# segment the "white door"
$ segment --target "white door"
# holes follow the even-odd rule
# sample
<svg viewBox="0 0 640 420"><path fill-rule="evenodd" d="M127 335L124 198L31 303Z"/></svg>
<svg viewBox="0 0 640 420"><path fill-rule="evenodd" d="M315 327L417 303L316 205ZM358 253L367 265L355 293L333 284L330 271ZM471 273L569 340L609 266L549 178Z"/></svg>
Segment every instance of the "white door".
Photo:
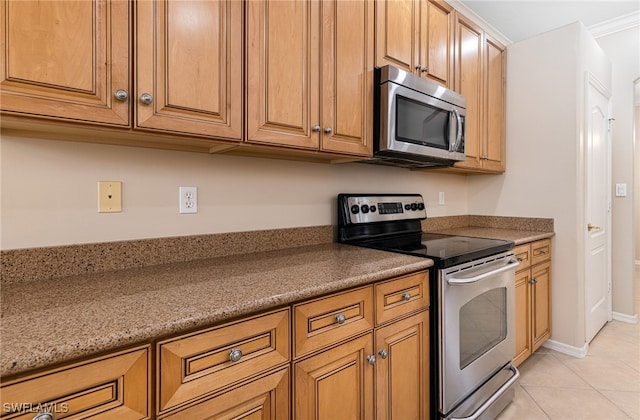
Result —
<svg viewBox="0 0 640 420"><path fill-rule="evenodd" d="M586 92L586 172L586 207L585 212L586 222L584 228L586 237L585 274L586 324L586 343L590 342L597 333L611 317L611 302L610 279L611 268L610 259L610 175L609 95L596 79L588 74Z"/></svg>

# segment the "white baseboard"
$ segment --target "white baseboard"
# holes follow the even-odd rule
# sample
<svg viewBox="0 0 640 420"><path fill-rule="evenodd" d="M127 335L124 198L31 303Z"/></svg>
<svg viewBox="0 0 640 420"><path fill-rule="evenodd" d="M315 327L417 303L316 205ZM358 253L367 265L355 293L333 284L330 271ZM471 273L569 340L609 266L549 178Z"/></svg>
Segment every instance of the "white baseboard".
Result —
<svg viewBox="0 0 640 420"><path fill-rule="evenodd" d="M638 322L638 314L632 315L630 315L614 312L612 314L613 319L619 321L632 324L637 324Z"/></svg>
<svg viewBox="0 0 640 420"><path fill-rule="evenodd" d="M580 358L585 358L587 354L589 346L587 342L581 347L576 347L565 344L557 341L551 340L547 340L542 346L559 352L565 354L575 357Z"/></svg>

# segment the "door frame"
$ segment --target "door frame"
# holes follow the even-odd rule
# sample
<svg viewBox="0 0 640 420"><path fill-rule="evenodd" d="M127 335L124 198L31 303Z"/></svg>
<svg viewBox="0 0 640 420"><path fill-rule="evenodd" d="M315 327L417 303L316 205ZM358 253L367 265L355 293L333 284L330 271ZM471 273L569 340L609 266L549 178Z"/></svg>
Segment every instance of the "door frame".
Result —
<svg viewBox="0 0 640 420"><path fill-rule="evenodd" d="M612 155L611 114L612 106L611 102L612 92L592 73L586 70L585 74L584 91L584 113L583 128L585 136L584 140L585 144L583 152L584 165L583 170L583 192L584 196L583 205L583 218L580 228L583 232L583 265L582 270L584 274L584 297L584 332L585 344L589 344L589 339L587 329L587 321L589 313L587 294L587 263L590 250L588 246L588 231L586 227L588 214L588 184L587 186L588 178L587 173L589 169L588 148L586 145L587 126L589 117L589 87L592 87L608 99L608 109L606 110L608 117L607 146L607 202L608 204L605 229L607 248L607 266L606 270L607 274L607 321L613 320L612 311L612 235L611 229L612 225Z"/></svg>

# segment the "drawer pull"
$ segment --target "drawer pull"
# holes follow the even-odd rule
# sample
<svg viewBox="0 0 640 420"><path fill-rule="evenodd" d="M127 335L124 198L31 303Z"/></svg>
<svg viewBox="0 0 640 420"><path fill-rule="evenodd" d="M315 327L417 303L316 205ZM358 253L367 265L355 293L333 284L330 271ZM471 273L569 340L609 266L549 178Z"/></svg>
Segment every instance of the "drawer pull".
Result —
<svg viewBox="0 0 640 420"><path fill-rule="evenodd" d="M229 356L229 360L232 362L238 362L241 358L243 355L241 350L239 349L232 349L230 352Z"/></svg>
<svg viewBox="0 0 640 420"><path fill-rule="evenodd" d="M411 298L412 297L410 293L407 292L402 295L402 299L405 301L409 301Z"/></svg>
<svg viewBox="0 0 640 420"><path fill-rule="evenodd" d="M376 357L374 355L371 355L367 356L367 362L372 365L375 365L376 361Z"/></svg>
<svg viewBox="0 0 640 420"><path fill-rule="evenodd" d="M339 314L335 316L335 319L338 324L343 324L346 320L346 316L343 314Z"/></svg>
<svg viewBox="0 0 640 420"><path fill-rule="evenodd" d="M541 249L543 250L540 250L539 254L541 255L545 255L549 252L545 249Z"/></svg>
<svg viewBox="0 0 640 420"><path fill-rule="evenodd" d="M386 359L388 355L388 352L386 350L382 349L381 351L380 349L378 353L382 359Z"/></svg>
<svg viewBox="0 0 640 420"><path fill-rule="evenodd" d="M522 257L517 257L517 261L519 262L523 262L524 260L524 258Z"/></svg>
<svg viewBox="0 0 640 420"><path fill-rule="evenodd" d="M52 414L48 412L42 412L34 417L32 420L54 420L54 418Z"/></svg>

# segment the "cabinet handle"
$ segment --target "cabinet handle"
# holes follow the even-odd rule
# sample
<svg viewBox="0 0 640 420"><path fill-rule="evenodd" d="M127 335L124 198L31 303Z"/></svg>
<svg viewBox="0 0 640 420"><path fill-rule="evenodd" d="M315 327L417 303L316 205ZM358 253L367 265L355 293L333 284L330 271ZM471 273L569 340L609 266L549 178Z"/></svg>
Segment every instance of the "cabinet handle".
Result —
<svg viewBox="0 0 640 420"><path fill-rule="evenodd" d="M122 102L126 101L127 100L129 96L127 91L123 89L118 89L115 93L114 95L116 99Z"/></svg>
<svg viewBox="0 0 640 420"><path fill-rule="evenodd" d="M520 262L524 261L524 258L522 257L517 257L517 261Z"/></svg>
<svg viewBox="0 0 640 420"><path fill-rule="evenodd" d="M426 67L423 67L420 69L422 73L428 73L428 67L424 66Z"/></svg>
<svg viewBox="0 0 640 420"><path fill-rule="evenodd" d="M335 316L335 319L338 324L343 324L346 320L346 316L343 314L339 314Z"/></svg>
<svg viewBox="0 0 640 420"><path fill-rule="evenodd" d="M54 420L54 418L52 414L48 412L43 412L38 414L31 420Z"/></svg>
<svg viewBox="0 0 640 420"><path fill-rule="evenodd" d="M541 249L543 250L540 250L539 254L541 255L545 255L549 252L545 249Z"/></svg>
<svg viewBox="0 0 640 420"><path fill-rule="evenodd" d="M402 295L402 299L405 301L409 301L411 298L412 297L410 293L407 292Z"/></svg>
<svg viewBox="0 0 640 420"><path fill-rule="evenodd" d="M376 357L374 355L371 355L367 356L367 362L372 365L375 365L376 361Z"/></svg>
<svg viewBox="0 0 640 420"><path fill-rule="evenodd" d="M239 349L232 349L230 352L229 356L229 360L232 362L238 362L241 358L243 355L242 351Z"/></svg>
<svg viewBox="0 0 640 420"><path fill-rule="evenodd" d="M419 64L415 66L415 70L420 71L422 68L423 67Z"/></svg>
<svg viewBox="0 0 640 420"><path fill-rule="evenodd" d="M151 94L147 93L143 93L140 97L140 101L143 103L147 105L150 105L153 101L153 97Z"/></svg>
<svg viewBox="0 0 640 420"><path fill-rule="evenodd" d="M327 134L331 134L333 130L332 131L332 127L326 127L324 130L325 133Z"/></svg>
<svg viewBox="0 0 640 420"><path fill-rule="evenodd" d="M386 359L388 355L388 352L386 350L382 349L378 351L378 353L382 359Z"/></svg>
<svg viewBox="0 0 640 420"><path fill-rule="evenodd" d="M320 125L315 125L312 127L312 131L315 132L320 132L321 130L321 129Z"/></svg>
<svg viewBox="0 0 640 420"><path fill-rule="evenodd" d="M532 278L529 282L531 284L535 284L539 281L535 278Z"/></svg>

